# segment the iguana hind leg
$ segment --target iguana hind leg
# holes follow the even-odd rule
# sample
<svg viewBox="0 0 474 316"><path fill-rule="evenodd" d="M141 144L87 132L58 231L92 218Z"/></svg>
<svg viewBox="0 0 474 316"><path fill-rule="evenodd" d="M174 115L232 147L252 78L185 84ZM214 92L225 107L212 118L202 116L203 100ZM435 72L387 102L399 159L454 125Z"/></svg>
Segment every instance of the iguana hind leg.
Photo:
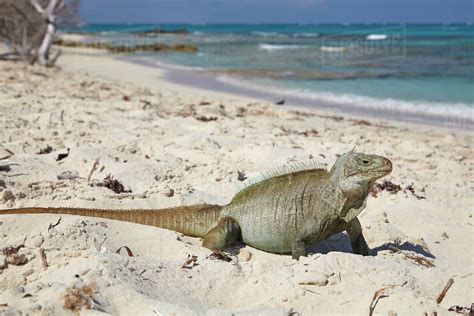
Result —
<svg viewBox="0 0 474 316"><path fill-rule="evenodd" d="M346 230L350 238L352 247L355 254L366 256L369 254L369 248L362 233L362 230L361 225L358 219L356 218L355 218L350 221L347 224Z"/></svg>
<svg viewBox="0 0 474 316"><path fill-rule="evenodd" d="M219 256L223 255L222 250L228 245L240 239L241 237L241 233L239 224L231 217L222 217L218 222L216 226L214 227L204 236L202 246L207 248L211 250Z"/></svg>

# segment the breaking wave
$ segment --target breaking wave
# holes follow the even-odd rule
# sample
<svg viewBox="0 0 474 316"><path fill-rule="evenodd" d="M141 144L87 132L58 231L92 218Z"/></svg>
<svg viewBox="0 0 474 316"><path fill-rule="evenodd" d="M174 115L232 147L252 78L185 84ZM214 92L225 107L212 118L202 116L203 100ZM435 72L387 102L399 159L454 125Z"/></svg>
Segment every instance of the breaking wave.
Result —
<svg viewBox="0 0 474 316"><path fill-rule="evenodd" d="M389 37L385 34L369 34L366 38L366 40L385 40Z"/></svg>
<svg viewBox="0 0 474 316"><path fill-rule="evenodd" d="M270 51L283 50L290 49L294 49L305 48L309 46L301 45L281 45L269 44L263 43L265 44L260 44L259 47L260 50Z"/></svg>

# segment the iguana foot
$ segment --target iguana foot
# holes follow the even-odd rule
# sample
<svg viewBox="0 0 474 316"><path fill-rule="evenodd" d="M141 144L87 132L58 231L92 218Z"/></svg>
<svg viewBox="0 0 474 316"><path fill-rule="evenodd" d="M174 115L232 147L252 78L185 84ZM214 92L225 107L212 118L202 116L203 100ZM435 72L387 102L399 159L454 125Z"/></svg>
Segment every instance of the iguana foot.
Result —
<svg viewBox="0 0 474 316"><path fill-rule="evenodd" d="M358 219L356 218L355 218L346 224L348 224L348 226L346 230L350 238L353 251L356 254L367 256L369 253L369 248L362 233L362 230L361 225Z"/></svg>
<svg viewBox="0 0 474 316"><path fill-rule="evenodd" d="M298 260L300 256L306 256L306 246L304 242L300 241L296 241L293 243L292 250L292 258Z"/></svg>
<svg viewBox="0 0 474 316"><path fill-rule="evenodd" d="M216 255L221 254L223 249L228 245L240 239L241 236L239 224L233 218L229 217L222 217L219 221L215 227L214 227L204 236L202 246L207 248L213 251Z"/></svg>
<svg viewBox="0 0 474 316"><path fill-rule="evenodd" d="M357 240L353 242L351 242L353 250L354 253L357 254L361 255L366 256L369 254L369 248L362 234L357 239Z"/></svg>

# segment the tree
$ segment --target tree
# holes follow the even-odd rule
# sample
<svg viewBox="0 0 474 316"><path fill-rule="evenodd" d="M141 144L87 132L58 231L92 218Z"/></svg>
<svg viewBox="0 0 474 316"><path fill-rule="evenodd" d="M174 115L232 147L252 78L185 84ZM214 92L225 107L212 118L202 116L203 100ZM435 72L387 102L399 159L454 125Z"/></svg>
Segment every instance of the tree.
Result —
<svg viewBox="0 0 474 316"><path fill-rule="evenodd" d="M60 54L60 49L52 52L51 47L57 35L57 26L60 21L64 21L70 24L79 22L78 13L79 0L71 0L66 3L65 0L0 0L0 41L6 44L9 50L6 54L0 55L6 58L17 58L28 61L32 63L36 61L43 66L53 66Z"/></svg>

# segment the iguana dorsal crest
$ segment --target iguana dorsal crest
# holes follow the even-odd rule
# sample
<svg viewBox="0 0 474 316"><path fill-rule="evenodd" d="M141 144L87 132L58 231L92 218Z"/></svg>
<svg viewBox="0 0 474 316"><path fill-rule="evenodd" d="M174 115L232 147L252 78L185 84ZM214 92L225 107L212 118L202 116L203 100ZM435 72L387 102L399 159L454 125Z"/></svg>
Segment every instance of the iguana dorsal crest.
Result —
<svg viewBox="0 0 474 316"><path fill-rule="evenodd" d="M274 168L263 172L259 175L255 177L247 179L244 183L244 187L238 192L234 198L242 193L252 187L260 184L270 179L295 173L305 171L314 171L319 170L323 172L327 172L327 164L314 160L308 161L293 163L280 167Z"/></svg>

